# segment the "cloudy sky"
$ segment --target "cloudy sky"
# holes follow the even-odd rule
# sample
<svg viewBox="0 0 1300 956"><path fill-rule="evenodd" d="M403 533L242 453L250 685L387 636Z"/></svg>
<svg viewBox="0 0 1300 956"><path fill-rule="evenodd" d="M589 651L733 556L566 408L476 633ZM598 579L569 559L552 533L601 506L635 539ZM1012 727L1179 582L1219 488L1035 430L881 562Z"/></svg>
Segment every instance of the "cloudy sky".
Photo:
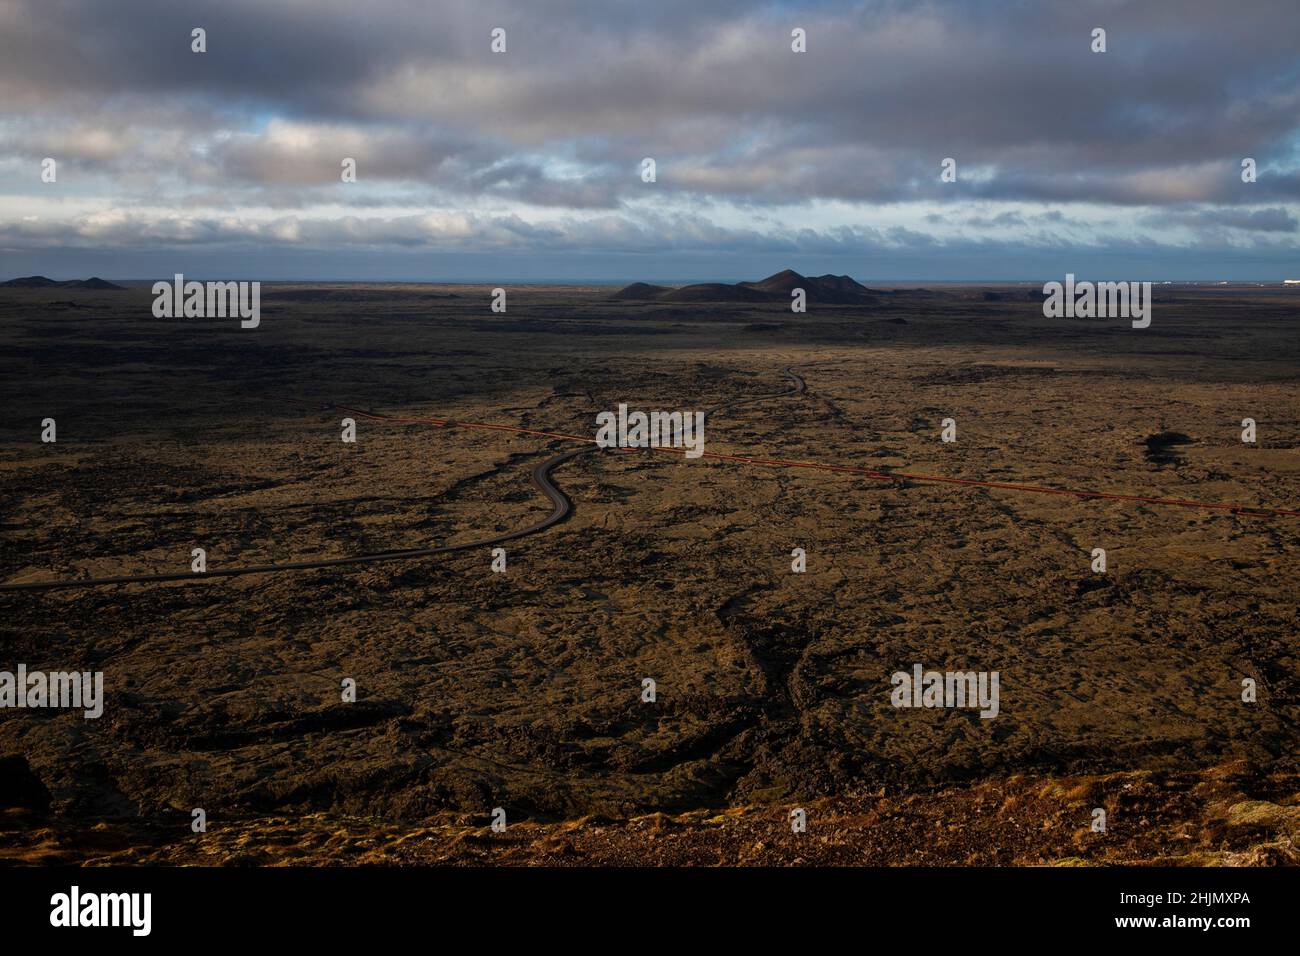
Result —
<svg viewBox="0 0 1300 956"><path fill-rule="evenodd" d="M750 279L786 267L882 281L1084 277L1126 279L1269 279L1300 276L1300 4L1295 0L1067 0L906 3L557 0L0 0L0 279L25 274L152 278L182 271L197 278L465 280L469 281ZM207 30L207 53L191 52L192 28ZM1241 160L1256 159L1258 181L1242 183ZM791 30L806 30L807 53L791 52ZM356 159L357 183L341 182L343 158ZM57 160L57 182L41 182L43 158ZM957 182L940 181L942 160L956 159ZM491 31L506 30L506 53L491 52ZM1106 29L1106 53L1090 51L1095 27ZM657 182L642 182L643 158L655 159Z"/></svg>

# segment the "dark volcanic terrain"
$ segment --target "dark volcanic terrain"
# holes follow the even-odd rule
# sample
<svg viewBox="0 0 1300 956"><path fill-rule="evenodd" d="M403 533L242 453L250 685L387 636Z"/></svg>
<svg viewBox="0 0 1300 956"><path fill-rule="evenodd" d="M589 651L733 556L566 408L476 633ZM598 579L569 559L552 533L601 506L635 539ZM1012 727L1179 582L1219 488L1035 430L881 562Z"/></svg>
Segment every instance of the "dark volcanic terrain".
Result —
<svg viewBox="0 0 1300 956"><path fill-rule="evenodd" d="M0 669L104 671L105 715L0 708L0 861L781 863L1296 862L1300 518L1057 496L634 451L595 451L556 464L550 478L574 506L563 522L506 544L507 573L493 574L490 546L410 560L171 583L0 593ZM119 290L62 286L0 289L0 583L186 571L197 547L214 569L484 541L539 522L554 506L530 480L538 464L579 445L543 436L371 419L339 409L593 436L600 410L711 410L704 447L712 453L1285 509L1300 508L1300 293L1279 287L1158 286L1149 330L1118 320L1044 319L1037 288L866 289L841 277L780 274L762 282L703 289L508 287L508 312L492 314L490 286L264 286L258 329L227 319L154 319L148 285ZM891 707L890 674L913 666L1001 673L1001 713ZM810 812L803 845L785 820L794 805ZM791 283L809 290L807 314L790 313ZM508 835L485 830L492 807L507 809ZM1093 807L1111 814L1108 834L1087 832ZM209 834L190 833L191 809L207 810ZM1258 444L1241 443L1242 418L1258 422ZM343 417L357 419L357 443L339 441ZM791 573L791 549L806 549L807 573ZM41 443L43 419L57 420L57 443ZM1097 547L1107 549L1107 573L1089 568ZM357 702L341 702L343 680L356 680ZM641 702L643 679L656 681L656 702ZM959 440L939 441L949 417Z"/></svg>

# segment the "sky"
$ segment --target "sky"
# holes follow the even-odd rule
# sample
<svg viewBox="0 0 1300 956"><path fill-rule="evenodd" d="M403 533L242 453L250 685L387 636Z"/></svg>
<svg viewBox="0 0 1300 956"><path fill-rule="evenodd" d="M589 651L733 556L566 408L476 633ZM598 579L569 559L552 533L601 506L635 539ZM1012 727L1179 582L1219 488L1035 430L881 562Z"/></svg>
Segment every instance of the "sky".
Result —
<svg viewBox="0 0 1300 956"><path fill-rule="evenodd" d="M215 0L0 0L0 279L16 276L297 280L471 281L682 281L754 279L785 268L881 281L1100 279L1273 281L1300 276L1300 7L1296 0L1160 0L776 3L685 0ZM206 53L192 52L192 30L206 30ZM356 182L342 181L343 159L356 160ZM41 180L44 159L55 159L55 182ZM955 160L956 181L942 181L943 160ZM1095 28L1105 29L1106 52L1093 52ZM1245 158L1255 160L1256 181L1242 182ZM793 30L804 30L806 52L793 51ZM496 28L505 31L505 52L491 49ZM643 179L644 159L655 160L654 182Z"/></svg>

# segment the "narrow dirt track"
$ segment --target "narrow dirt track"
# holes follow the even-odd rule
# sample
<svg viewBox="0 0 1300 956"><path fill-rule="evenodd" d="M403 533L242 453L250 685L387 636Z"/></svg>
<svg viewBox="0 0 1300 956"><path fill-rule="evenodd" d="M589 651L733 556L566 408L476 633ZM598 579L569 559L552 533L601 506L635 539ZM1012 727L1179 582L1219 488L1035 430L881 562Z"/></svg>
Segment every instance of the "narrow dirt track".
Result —
<svg viewBox="0 0 1300 956"><path fill-rule="evenodd" d="M325 407L392 424L419 424L437 427L498 431L557 440L583 442L584 447L555 455L537 466L532 473L533 484L554 504L549 517L519 530L487 539L460 544L358 555L349 557L224 568L198 573L186 572L0 584L0 592L51 590L121 584L167 582L199 583L214 578L337 567L426 557L492 545L539 532L565 519L572 512L571 502L549 478L554 468L577 456L600 448L592 437L486 423L470 423L439 419L390 416L333 404ZM846 465L704 452L701 459L778 467L806 469L857 476L890 482L913 481L1067 497L1079 500L1108 500L1217 511L1255 518L1300 517L1300 511L1142 495L1116 493L898 471L883 471ZM783 373L796 384L793 389L733 400L708 409L705 416L744 404L806 393L806 381L788 365ZM683 455L683 448L656 446L645 450ZM623 452L643 449L609 449Z"/></svg>
<svg viewBox="0 0 1300 956"><path fill-rule="evenodd" d="M533 485L552 503L553 511L542 520L517 530L485 539L450 545L389 551L336 558L219 568L202 572L173 572L150 574L10 583L0 584L0 592L43 591L127 584L161 583L166 582L196 584L212 579L339 567L422 558L495 545L538 533L565 520L572 511L572 502L550 478L554 469L575 457L602 449L595 443L552 456L535 467L531 474ZM788 366L783 372L797 384L794 389L734 400L709 408L704 414L706 419L717 412L745 404L806 392L806 381ZM394 417L338 406L331 406L372 420L402 424L428 424L440 427L456 427L453 421Z"/></svg>

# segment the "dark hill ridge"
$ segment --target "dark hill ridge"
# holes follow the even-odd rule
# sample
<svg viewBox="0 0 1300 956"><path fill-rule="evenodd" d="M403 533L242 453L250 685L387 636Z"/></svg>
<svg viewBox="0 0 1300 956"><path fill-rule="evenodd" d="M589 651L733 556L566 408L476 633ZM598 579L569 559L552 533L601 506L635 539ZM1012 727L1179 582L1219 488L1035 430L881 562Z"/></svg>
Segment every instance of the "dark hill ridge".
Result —
<svg viewBox="0 0 1300 956"><path fill-rule="evenodd" d="M673 302L765 302L774 300L778 296L742 285L735 285L716 283L703 283L690 285L675 289L670 289L656 298L660 301Z"/></svg>
<svg viewBox="0 0 1300 956"><path fill-rule="evenodd" d="M779 293L788 295L793 289L803 287L807 292L808 288L807 283L814 281L792 270L787 269L756 282L742 282L740 285L772 293Z"/></svg>
<svg viewBox="0 0 1300 956"><path fill-rule="evenodd" d="M706 283L669 288L638 282L630 285L614 294L611 298L627 300L678 302L789 302L794 289L803 288L809 302L836 304L874 304L876 292L860 284L847 275L807 277L788 269L758 281L732 284Z"/></svg>
<svg viewBox="0 0 1300 956"><path fill-rule="evenodd" d="M19 288L61 288L95 290L122 290L124 287L97 277L81 280L56 281L44 276L31 276L17 278L0 283L0 287Z"/></svg>
<svg viewBox="0 0 1300 956"><path fill-rule="evenodd" d="M673 290L668 287L649 284L642 282L635 282L614 293L612 298L630 300L650 300L658 297Z"/></svg>

